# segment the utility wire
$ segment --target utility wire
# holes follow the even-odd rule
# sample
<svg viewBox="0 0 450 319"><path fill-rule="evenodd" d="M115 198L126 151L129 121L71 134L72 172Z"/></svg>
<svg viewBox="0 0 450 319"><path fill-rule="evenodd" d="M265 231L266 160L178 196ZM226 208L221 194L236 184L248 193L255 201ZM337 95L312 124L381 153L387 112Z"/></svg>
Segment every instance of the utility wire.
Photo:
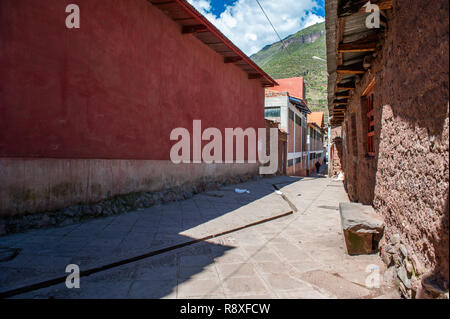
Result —
<svg viewBox="0 0 450 319"><path fill-rule="evenodd" d="M276 34L282 44L283 47L290 57L292 57L292 56L284 42L281 38L273 24L260 3L259 0L256 0L260 8L268 21ZM304 80L305 84L310 85L306 80Z"/></svg>
<svg viewBox="0 0 450 319"><path fill-rule="evenodd" d="M260 0L256 0L256 1L261 9L263 13L269 22L273 29L276 34L283 45L283 48L287 50L288 52L288 54L290 54L284 42L281 38L268 16L259 1Z"/></svg>

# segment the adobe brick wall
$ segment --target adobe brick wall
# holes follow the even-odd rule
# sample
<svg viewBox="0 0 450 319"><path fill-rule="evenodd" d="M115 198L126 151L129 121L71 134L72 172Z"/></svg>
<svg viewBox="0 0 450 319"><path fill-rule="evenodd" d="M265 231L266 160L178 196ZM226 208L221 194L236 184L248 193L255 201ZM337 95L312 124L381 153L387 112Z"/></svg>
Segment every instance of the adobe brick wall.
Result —
<svg viewBox="0 0 450 319"><path fill-rule="evenodd" d="M0 217L58 209L65 206L101 200L115 195L174 187L185 182L245 174L257 174L257 165L173 165L170 161L170 149L175 142L169 139L173 128L184 127L191 131L193 119L202 119L202 128L215 127L223 132L226 127L264 127L264 90L259 80L249 80L248 75L235 65L224 63L222 56L191 35L182 34L180 26L147 0L128 0L106 1L79 0L81 23L80 29L67 29L65 25L67 1L51 0L30 1L16 0L12 1L0 1L0 191Z"/></svg>
<svg viewBox="0 0 450 319"><path fill-rule="evenodd" d="M409 256L404 261L394 258L396 269L407 267L409 262L414 263L414 274L409 276L412 283L412 289L405 289L403 283L404 294L408 297L418 296L421 288L420 281L425 273L434 276L443 289L448 289L449 271L449 248L448 203L449 181L449 83L448 79L449 59L449 1L437 1L429 2L410 0L399 0L394 2L393 11L390 15L386 39L371 68L358 85L350 102L343 127L346 132L343 163L348 192L351 199L373 205L384 218L386 225L386 246L403 245ZM375 79L374 111L375 119L375 158L367 158L365 150L365 115L360 103L360 95L373 75ZM356 116L357 149L355 154L352 142L351 115ZM396 245L394 238L400 237Z"/></svg>
<svg viewBox="0 0 450 319"><path fill-rule="evenodd" d="M330 143L332 143L331 151L332 155L332 157L330 153L329 156L329 165L331 165L331 170L330 168L331 176L335 176L342 172L341 162L342 150L342 139L341 134L342 126L338 126L340 127L333 127L331 130L331 134Z"/></svg>

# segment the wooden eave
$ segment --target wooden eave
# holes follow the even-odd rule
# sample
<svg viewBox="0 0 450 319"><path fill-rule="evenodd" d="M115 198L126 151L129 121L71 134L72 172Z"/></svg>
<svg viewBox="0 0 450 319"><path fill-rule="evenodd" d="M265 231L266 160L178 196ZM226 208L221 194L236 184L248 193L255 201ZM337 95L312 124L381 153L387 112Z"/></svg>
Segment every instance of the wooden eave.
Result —
<svg viewBox="0 0 450 319"><path fill-rule="evenodd" d="M231 63L238 67L244 72L246 72L249 79L255 79L259 81L263 87L272 87L279 84L273 79L258 66L244 53L238 48L213 25L191 5L185 0L146 0L149 2L167 15L180 26L181 33L187 36L191 36L196 38L208 46L218 54L222 55L225 63Z"/></svg>
<svg viewBox="0 0 450 319"><path fill-rule="evenodd" d="M365 18L363 14L368 15L363 5L367 4L367 0L338 0L336 23L336 50L336 66L335 70L336 74L336 79L334 83L334 98L329 100L330 110L334 117L336 114L338 118L343 117L350 97L350 91L355 89L355 78L363 76L370 67L370 62L363 65L363 61L366 61L366 56L374 54L381 46L381 39L386 26L387 20L383 11L392 9L394 0L373 0L369 3L375 4L379 7L382 20L380 24L381 28L374 31L367 29L364 24ZM348 25L346 20L350 21Z"/></svg>

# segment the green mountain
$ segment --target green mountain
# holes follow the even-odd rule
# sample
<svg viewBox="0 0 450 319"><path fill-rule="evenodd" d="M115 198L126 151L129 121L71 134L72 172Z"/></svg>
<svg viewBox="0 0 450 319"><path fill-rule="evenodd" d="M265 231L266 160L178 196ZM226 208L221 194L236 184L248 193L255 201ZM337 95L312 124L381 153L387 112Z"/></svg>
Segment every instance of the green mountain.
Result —
<svg viewBox="0 0 450 319"><path fill-rule="evenodd" d="M324 111L328 117L327 98L327 71L325 61L313 59L312 57L316 56L326 60L325 22L322 22L301 30L296 33L286 37L283 41L286 47L283 50L283 46L280 41L267 46L257 53L250 57L256 63L267 73L275 79L302 76L306 83L306 97L308 101L309 108L314 111Z"/></svg>

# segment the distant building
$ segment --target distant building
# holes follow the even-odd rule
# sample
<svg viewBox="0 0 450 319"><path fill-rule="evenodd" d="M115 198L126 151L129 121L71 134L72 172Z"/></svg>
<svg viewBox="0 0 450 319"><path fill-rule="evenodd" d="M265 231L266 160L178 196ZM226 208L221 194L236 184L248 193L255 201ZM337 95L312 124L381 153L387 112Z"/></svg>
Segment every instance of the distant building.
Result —
<svg viewBox="0 0 450 319"><path fill-rule="evenodd" d="M306 98L306 93L305 88L304 81L303 77L291 77L293 78L276 79L276 80L279 85L277 86L271 87L270 91L287 92L291 95L290 96L295 98L305 100Z"/></svg>
<svg viewBox="0 0 450 319"><path fill-rule="evenodd" d="M276 174L281 175L286 175L287 173L286 161L287 155L287 133L279 128L278 122L273 121L265 118L266 138L266 154L269 154L270 150L270 128L278 128L278 168Z"/></svg>
<svg viewBox="0 0 450 319"><path fill-rule="evenodd" d="M307 168L309 173L314 172L316 161L323 165L326 151L324 145L324 112L313 112L308 115L307 121L308 125L308 150L309 156L307 162Z"/></svg>
<svg viewBox="0 0 450 319"><path fill-rule="evenodd" d="M287 133L287 141L286 174L291 175L305 176L308 174L307 163L308 156L307 149L307 138L308 133L307 120L307 115L311 113L304 98L304 83L302 77L286 79L278 79L276 80L279 85L266 90L265 97L265 118L279 123L279 128L283 131Z"/></svg>

